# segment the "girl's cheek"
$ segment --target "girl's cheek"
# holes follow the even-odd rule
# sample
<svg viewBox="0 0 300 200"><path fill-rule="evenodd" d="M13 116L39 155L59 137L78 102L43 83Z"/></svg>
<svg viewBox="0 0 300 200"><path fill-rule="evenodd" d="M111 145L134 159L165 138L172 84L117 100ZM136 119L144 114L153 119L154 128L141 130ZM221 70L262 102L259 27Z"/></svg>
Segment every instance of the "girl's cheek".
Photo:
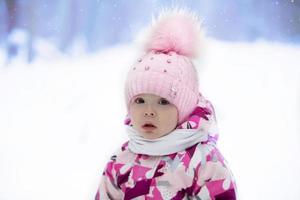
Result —
<svg viewBox="0 0 300 200"><path fill-rule="evenodd" d="M129 110L129 115L132 117L134 117L138 115L141 111L141 107L137 106L139 105L133 105L135 106L131 106Z"/></svg>

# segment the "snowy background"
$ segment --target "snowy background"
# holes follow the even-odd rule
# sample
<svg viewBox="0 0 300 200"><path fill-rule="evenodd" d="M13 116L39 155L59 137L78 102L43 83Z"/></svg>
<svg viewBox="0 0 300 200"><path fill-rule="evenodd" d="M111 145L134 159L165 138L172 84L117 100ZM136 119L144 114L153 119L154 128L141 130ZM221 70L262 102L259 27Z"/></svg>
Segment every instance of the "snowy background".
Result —
<svg viewBox="0 0 300 200"><path fill-rule="evenodd" d="M138 57L137 47L131 42L136 29L148 23L152 12L156 12L156 8L166 4L161 1L155 4L141 1L137 6L150 6L149 13L133 12L132 16L125 17L126 13L119 13L124 23L111 23L113 27L122 29L122 33L127 32L125 20L134 27L128 35L110 34L113 28L103 29L99 32L92 31L84 37L74 36L72 42L66 42L64 47L60 41L70 37L56 35L52 39L38 31L35 35L23 26L24 14L22 20L4 21L8 28L0 28L0 200L38 200L93 199L105 164L114 150L127 139L123 123L126 113L123 91L127 70ZM227 30L241 36L228 38L217 27L226 27L227 20L218 12L219 16L209 14L212 10L221 8L213 3L202 5L208 31L208 41L202 58L195 61L200 79L200 89L203 95L213 103L216 111L220 132L219 147L228 161L236 179L239 193L239 200L300 200L300 67L299 22L289 22L289 15L300 21L299 1L289 1L290 10L285 16L278 12L288 8L282 1L270 1L270 6L263 13L273 13L275 18L288 19L283 29L279 19L270 25L261 23L253 14L247 17L239 14L243 7L230 1L221 9L227 10L227 16L240 16L241 22L234 21L230 24L239 24L240 28ZM27 1L1 1L0 8L8 13L9 8L22 12ZM99 4L98 9L116 7L121 11L132 8L132 4L120 3L110 4L106 0ZM45 1L38 1L45 7L59 4L60 12L69 7L67 0L45 5ZM93 12L97 20L90 23L104 23L105 15L94 8ZM75 8L85 8L83 1L75 1ZM186 6L194 6L197 12L201 7L194 1ZM37 24L33 30L37 30L39 17L29 19ZM89 44L85 38L93 38L95 46ZM254 9L255 1L245 1ZM271 37L267 34L271 29L276 33ZM135 14L144 20L133 20ZM58 26L57 30L63 32L63 28ZM112 17L116 17L114 12L110 11ZM245 19L249 22L249 26L245 25ZM97 1L88 1L92 5ZM97 36L104 40L96 40ZM66 19L66 24L72 23ZM101 41L111 41L105 44ZM11 2L15 2L15 9ZM290 33L286 32L289 26ZM119 24L125 24L123 28ZM280 33L276 32L277 27Z"/></svg>

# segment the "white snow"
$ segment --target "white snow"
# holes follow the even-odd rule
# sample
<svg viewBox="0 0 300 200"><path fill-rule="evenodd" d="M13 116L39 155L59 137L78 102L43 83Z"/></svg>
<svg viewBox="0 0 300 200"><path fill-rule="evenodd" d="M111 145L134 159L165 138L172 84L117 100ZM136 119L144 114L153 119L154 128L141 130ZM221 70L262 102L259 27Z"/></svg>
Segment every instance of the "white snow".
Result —
<svg viewBox="0 0 300 200"><path fill-rule="evenodd" d="M126 113L123 92L127 69L139 57L134 45L119 45L92 55L86 55L73 57L48 60L39 59L29 66L18 61L0 69L0 200L36 200L41 199L58 200L73 199L71 200L93 199L105 164L115 149L127 139L123 124ZM213 103L216 111L220 132L219 147L226 158L236 179L239 192L239 200L291 200L300 199L300 161L299 157L300 151L300 47L291 45L260 41L253 43L233 43L210 40L203 59L196 61L200 80L200 88L203 95Z"/></svg>

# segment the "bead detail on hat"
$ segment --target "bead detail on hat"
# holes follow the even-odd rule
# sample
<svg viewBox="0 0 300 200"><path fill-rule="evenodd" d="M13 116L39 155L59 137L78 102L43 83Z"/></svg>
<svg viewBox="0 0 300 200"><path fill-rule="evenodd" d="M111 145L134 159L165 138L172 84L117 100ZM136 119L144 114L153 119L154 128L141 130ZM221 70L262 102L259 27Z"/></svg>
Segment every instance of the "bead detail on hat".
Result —
<svg viewBox="0 0 300 200"><path fill-rule="evenodd" d="M170 96L172 98L176 98L177 92L177 88L173 86L171 87Z"/></svg>
<svg viewBox="0 0 300 200"><path fill-rule="evenodd" d="M149 66L145 66L145 70L147 71L151 68Z"/></svg>
<svg viewBox="0 0 300 200"><path fill-rule="evenodd" d="M139 57L138 62L141 62L143 60L140 58Z"/></svg>
<svg viewBox="0 0 300 200"><path fill-rule="evenodd" d="M167 71L165 68L164 70L165 74Z"/></svg>
<svg viewBox="0 0 300 200"><path fill-rule="evenodd" d="M167 63L171 63L172 62L169 58L167 61Z"/></svg>

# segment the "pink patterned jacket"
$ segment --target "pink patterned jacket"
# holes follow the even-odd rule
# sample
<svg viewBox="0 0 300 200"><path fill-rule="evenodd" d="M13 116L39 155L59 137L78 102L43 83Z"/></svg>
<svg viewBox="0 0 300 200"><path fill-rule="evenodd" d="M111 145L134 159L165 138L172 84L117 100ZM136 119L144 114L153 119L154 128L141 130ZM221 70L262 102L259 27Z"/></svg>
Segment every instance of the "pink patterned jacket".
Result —
<svg viewBox="0 0 300 200"><path fill-rule="evenodd" d="M208 139L193 145L186 149L169 155L159 156L152 156L141 154L136 154L130 151L128 147L128 141L113 155L107 164L103 172L99 188L96 195L95 200L117 199L154 200L159 200L163 199L170 200L193 199L202 200L236 200L236 185L232 174L225 159L217 148L216 144L218 137L215 113L212 104L207 100L203 100L196 108L187 120L177 127L179 129L197 129L205 125L207 129ZM126 120L125 124L130 126L130 120Z"/></svg>

